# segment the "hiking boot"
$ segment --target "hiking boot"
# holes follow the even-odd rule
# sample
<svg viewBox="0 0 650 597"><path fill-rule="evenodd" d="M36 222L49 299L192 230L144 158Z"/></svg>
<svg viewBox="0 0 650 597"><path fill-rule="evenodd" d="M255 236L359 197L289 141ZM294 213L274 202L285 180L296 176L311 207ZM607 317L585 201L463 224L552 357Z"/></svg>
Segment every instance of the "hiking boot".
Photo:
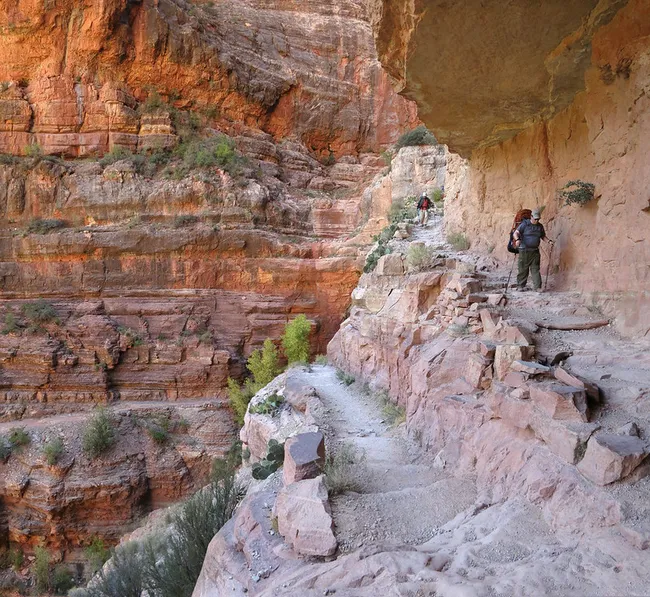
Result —
<svg viewBox="0 0 650 597"><path fill-rule="evenodd" d="M517 286L513 289L516 292L523 292L527 289L525 287Z"/></svg>
<svg viewBox="0 0 650 597"><path fill-rule="evenodd" d="M545 291L541 288L535 288L537 289L532 289L537 293L542 293Z"/></svg>

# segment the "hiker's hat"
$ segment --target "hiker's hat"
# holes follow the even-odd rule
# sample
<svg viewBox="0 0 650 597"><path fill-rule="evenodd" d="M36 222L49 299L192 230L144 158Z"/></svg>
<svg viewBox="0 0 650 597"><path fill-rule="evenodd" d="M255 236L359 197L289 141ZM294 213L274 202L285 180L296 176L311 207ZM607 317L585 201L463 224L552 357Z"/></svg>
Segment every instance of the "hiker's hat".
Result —
<svg viewBox="0 0 650 597"><path fill-rule="evenodd" d="M534 209L536 210L533 210L531 215L532 219L540 219L540 210L538 209Z"/></svg>

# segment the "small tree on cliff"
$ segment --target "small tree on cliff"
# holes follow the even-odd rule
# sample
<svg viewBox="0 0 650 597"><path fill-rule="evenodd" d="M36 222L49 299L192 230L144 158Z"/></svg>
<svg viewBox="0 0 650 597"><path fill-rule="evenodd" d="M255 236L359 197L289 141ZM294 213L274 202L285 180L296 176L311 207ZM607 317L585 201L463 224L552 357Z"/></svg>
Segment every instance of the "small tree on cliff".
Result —
<svg viewBox="0 0 650 597"><path fill-rule="evenodd" d="M309 356L309 337L311 329L311 325L304 314L301 314L292 321L287 324L285 328L285 332L282 338L282 345L289 364L297 362L308 362Z"/></svg>
<svg viewBox="0 0 650 597"><path fill-rule="evenodd" d="M235 420L241 425L244 421L244 417L249 403L254 394L271 381L282 371L279 361L278 351L271 339L267 338L264 343L262 350L254 350L247 362L247 369L251 372L252 378L247 379L242 387L232 378L228 378L228 391L230 403L235 415Z"/></svg>

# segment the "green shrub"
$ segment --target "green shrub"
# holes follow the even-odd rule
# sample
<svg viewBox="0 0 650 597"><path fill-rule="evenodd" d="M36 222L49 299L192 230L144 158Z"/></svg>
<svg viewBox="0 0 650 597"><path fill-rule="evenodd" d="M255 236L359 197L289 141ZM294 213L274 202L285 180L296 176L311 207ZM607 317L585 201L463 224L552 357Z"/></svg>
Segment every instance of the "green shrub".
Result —
<svg viewBox="0 0 650 597"><path fill-rule="evenodd" d="M87 423L84 430L82 440L82 446L85 453L91 458L97 457L112 447L116 441L112 418L105 408L99 408L95 414Z"/></svg>
<svg viewBox="0 0 650 597"><path fill-rule="evenodd" d="M205 139L194 139L186 143L182 143L176 151L182 156L184 164L188 169L214 167L218 167L228 172L233 175L237 173L238 167L243 161L236 153L234 142L226 136L220 135L221 136L212 137Z"/></svg>
<svg viewBox="0 0 650 597"><path fill-rule="evenodd" d="M396 144L396 149L398 150L404 147L411 146L433 145L437 145L437 141L435 137L424 125L421 125L416 128L401 135Z"/></svg>
<svg viewBox="0 0 650 597"><path fill-rule="evenodd" d="M70 569L66 566L62 564L58 564L54 569L51 575L51 587L56 595L67 595L68 591L74 587L73 575Z"/></svg>
<svg viewBox="0 0 650 597"><path fill-rule="evenodd" d="M406 413L405 409L392 401L387 391L380 391L377 397L380 403L382 415L384 418L385 422L392 426L400 425L402 423L406 421Z"/></svg>
<svg viewBox="0 0 650 597"><path fill-rule="evenodd" d="M287 324L282 339L282 345L289 364L296 362L303 361L307 362L309 359L309 337L311 330L311 325L304 314L300 314L292 321Z"/></svg>
<svg viewBox="0 0 650 597"><path fill-rule="evenodd" d="M383 151L380 155L386 165L390 168L392 164L392 154L388 151Z"/></svg>
<svg viewBox="0 0 650 597"><path fill-rule="evenodd" d="M274 416L284 402L284 398L276 393L273 393L265 399L250 408L250 412L254 414L262 414Z"/></svg>
<svg viewBox="0 0 650 597"><path fill-rule="evenodd" d="M115 146L99 160L100 166L105 167L111 165L119 161L133 158L133 153L128 149L119 145Z"/></svg>
<svg viewBox="0 0 650 597"><path fill-rule="evenodd" d="M11 312L7 312L5 315L4 322L5 324L2 330L3 335L20 332L22 327L15 314Z"/></svg>
<svg viewBox="0 0 650 597"><path fill-rule="evenodd" d="M469 335L471 331L468 325L451 324L447 328L447 334L453 337L463 337Z"/></svg>
<svg viewBox="0 0 650 597"><path fill-rule="evenodd" d="M150 423L146 428L149 435L157 444L165 444L169 439L169 432L165 429L159 425L155 423Z"/></svg>
<svg viewBox="0 0 650 597"><path fill-rule="evenodd" d="M28 445L31 441L29 434L22 428L17 427L10 429L8 437L9 442L14 450Z"/></svg>
<svg viewBox="0 0 650 597"><path fill-rule="evenodd" d="M417 272L423 271L428 269L432 266L435 254L433 248L429 246L421 244L410 244L408 250L406 260L410 270Z"/></svg>
<svg viewBox="0 0 650 597"><path fill-rule="evenodd" d="M227 386L230 405L234 413L235 420L239 425L243 425L246 412L250 401L257 391L254 386L252 380L247 380L241 387L237 381L229 377Z"/></svg>
<svg viewBox="0 0 650 597"><path fill-rule="evenodd" d="M20 549L16 548L11 548L8 553L8 560L10 565L12 569L16 571L22 568L24 563L24 554Z"/></svg>
<svg viewBox="0 0 650 597"><path fill-rule="evenodd" d="M594 198L595 188L594 184L585 182L581 180L570 180L559 192L560 198L564 199L566 205L576 204L579 205L584 205Z"/></svg>
<svg viewBox="0 0 650 597"><path fill-rule="evenodd" d="M327 456L324 468L325 480L329 493L333 495L349 491L358 491L362 488L362 483L366 474L366 470L365 466L366 456L364 452L352 443L345 442L339 445L332 453Z"/></svg>
<svg viewBox="0 0 650 597"><path fill-rule="evenodd" d="M276 439L269 439L267 446L267 453L264 459L261 460L253 465L251 473L254 479L263 480L267 478L282 466L284 459L284 443L280 444Z"/></svg>
<svg viewBox="0 0 650 597"><path fill-rule="evenodd" d="M466 235L460 232L456 232L448 235L447 238L447 242L452 246L454 250L459 251L463 251L469 249L471 245L469 240Z"/></svg>
<svg viewBox="0 0 650 597"><path fill-rule="evenodd" d="M355 378L351 375L340 369L337 369L337 371L336 375L338 380L342 383L347 386L349 386L355 382Z"/></svg>
<svg viewBox="0 0 650 597"><path fill-rule="evenodd" d="M92 586L82 590L76 590L70 594L79 597L140 597L146 588L141 544L136 542L129 542L116 549L112 558L110 567L106 570L102 569L94 581Z"/></svg>
<svg viewBox="0 0 650 597"><path fill-rule="evenodd" d="M123 326L119 326L117 329L118 333L126 337L127 345L131 347L135 347L140 346L144 344L144 340L140 334L134 330L130 328Z"/></svg>
<svg viewBox="0 0 650 597"><path fill-rule="evenodd" d="M435 188L432 194L432 201L437 204L443 202L443 198L444 198L442 189L438 188Z"/></svg>
<svg viewBox="0 0 650 597"><path fill-rule="evenodd" d="M198 222L199 218L193 215L180 215L175 217L173 223L173 227L177 229L192 225Z"/></svg>
<svg viewBox="0 0 650 597"><path fill-rule="evenodd" d="M247 368L253 376L254 383L260 389L272 381L275 377L281 373L282 369L279 363L279 357L277 348L271 339L267 338L264 342L262 350L255 350L250 356L247 362Z"/></svg>
<svg viewBox="0 0 650 597"><path fill-rule="evenodd" d="M138 107L138 111L142 114L151 114L156 112L162 109L169 109L169 107L162 99L158 91L154 90L149 93L145 102Z"/></svg>
<svg viewBox="0 0 650 597"><path fill-rule="evenodd" d="M52 322L58 324L59 320L57 316L57 312L52 304L42 299L40 299L35 302L22 304L22 314L32 323L38 325Z"/></svg>
<svg viewBox="0 0 650 597"><path fill-rule="evenodd" d="M41 157L43 153L42 149L38 143L31 143L23 148L24 153L26 157L33 157L31 158Z"/></svg>
<svg viewBox="0 0 650 597"><path fill-rule="evenodd" d="M315 364L324 366L329 364L327 363L329 363L327 355L321 354L320 354L315 357Z"/></svg>
<svg viewBox="0 0 650 597"><path fill-rule="evenodd" d="M37 546L34 553L35 557L32 570L36 587L39 592L44 592L49 590L50 586L50 581L49 577L50 569L50 555L46 548L41 546Z"/></svg>
<svg viewBox="0 0 650 597"><path fill-rule="evenodd" d="M7 439L2 435L0 435L0 462L4 462L10 457L12 449Z"/></svg>
<svg viewBox="0 0 650 597"><path fill-rule="evenodd" d="M417 214L415 198L413 197L409 197L405 200L398 200L392 203L388 215L389 222L394 223L398 223L406 220L415 218Z"/></svg>
<svg viewBox="0 0 650 597"><path fill-rule="evenodd" d="M102 539L98 537L93 537L91 544L84 549L84 553L87 563L88 575L92 576L99 571L104 564L109 558L111 554L110 550L105 545Z"/></svg>
<svg viewBox="0 0 650 597"><path fill-rule="evenodd" d="M18 162L18 159L13 155L0 153L0 164L3 165L10 165L14 164Z"/></svg>
<svg viewBox="0 0 650 597"><path fill-rule="evenodd" d="M29 223L26 230L30 234L36 234L43 235L48 234L56 230L67 227L67 222L60 219L49 219L33 218Z"/></svg>

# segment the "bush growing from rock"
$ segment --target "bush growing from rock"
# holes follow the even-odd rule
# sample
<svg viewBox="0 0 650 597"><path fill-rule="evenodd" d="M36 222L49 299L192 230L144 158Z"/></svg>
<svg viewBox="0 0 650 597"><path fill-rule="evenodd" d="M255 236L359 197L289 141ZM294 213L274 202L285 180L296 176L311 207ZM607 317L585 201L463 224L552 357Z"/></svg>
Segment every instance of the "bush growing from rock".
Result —
<svg viewBox="0 0 650 597"><path fill-rule="evenodd" d="M271 339L267 338L264 342L262 350L255 350L250 356L247 362L247 368L253 376L255 385L259 385L260 389L272 381L282 370L279 361L279 357L277 349Z"/></svg>
<svg viewBox="0 0 650 597"><path fill-rule="evenodd" d="M56 595L67 595L69 590L74 586L73 574L67 566L63 564L58 564L51 573L51 587Z"/></svg>
<svg viewBox="0 0 650 597"><path fill-rule="evenodd" d="M431 267L434 257L434 252L432 247L421 244L411 244L408 249L406 261L409 268L413 271L418 272L423 271Z"/></svg>
<svg viewBox="0 0 650 597"><path fill-rule="evenodd" d="M34 553L35 557L33 567L34 582L36 587L39 592L44 592L50 589L50 581L49 577L50 571L50 554L43 546L37 546Z"/></svg>
<svg viewBox="0 0 650 597"><path fill-rule="evenodd" d="M113 425L113 420L105 408L99 408L95 415L88 421L84 430L82 440L82 446L85 453L91 458L95 458L105 452L113 446L116 440Z"/></svg>
<svg viewBox="0 0 650 597"><path fill-rule="evenodd" d="M5 314L4 322L5 324L2 330L3 335L20 332L22 327L15 314L11 312Z"/></svg>
<svg viewBox="0 0 650 597"><path fill-rule="evenodd" d="M35 234L44 235L66 227L67 223L63 220L59 219L49 219L33 218L29 223L25 231L30 234Z"/></svg>
<svg viewBox="0 0 650 597"><path fill-rule="evenodd" d="M22 312L27 319L34 324L43 324L53 322L58 324L59 322L56 311L53 305L42 299L36 301L31 303L25 303L22 307Z"/></svg>
<svg viewBox="0 0 650 597"><path fill-rule="evenodd" d="M581 180L570 180L559 192L559 196L565 201L565 205L577 204L578 205L584 205L594 198L595 188L594 184L585 182Z"/></svg>
<svg viewBox="0 0 650 597"><path fill-rule="evenodd" d="M346 442L341 444L331 453L326 457L324 469L325 477L325 482L329 492L333 495L349 491L359 491L362 481L366 471L365 466L366 455L361 449L351 443Z"/></svg>
<svg viewBox="0 0 650 597"><path fill-rule="evenodd" d="M276 439L270 439L267 446L267 453L264 459L252 465L252 475L254 479L261 480L268 478L273 473L279 469L282 465L284 460L284 443L280 444Z"/></svg>
<svg viewBox="0 0 650 597"><path fill-rule="evenodd" d="M31 441L29 434L22 428L17 427L10 429L8 437L9 442L14 450L28 445Z"/></svg>
<svg viewBox="0 0 650 597"><path fill-rule="evenodd" d="M98 537L94 537L91 542L91 544L84 549L84 554L86 558L88 576L94 575L104 564L109 558L111 554L110 550L105 545L102 539Z"/></svg>
<svg viewBox="0 0 650 597"><path fill-rule="evenodd" d="M452 246L454 250L459 251L468 250L471 245L469 240L466 235L460 232L456 232L448 235L447 238L447 242Z"/></svg>
<svg viewBox="0 0 650 597"><path fill-rule="evenodd" d="M437 145L437 140L433 134L422 124L414 129L401 135L396 144L396 149L398 150L404 147L411 146L433 145Z"/></svg>
<svg viewBox="0 0 650 597"><path fill-rule="evenodd" d="M264 414L274 416L284 402L284 398L277 393L272 394L264 400L256 404L250 408L250 412L254 414Z"/></svg>
<svg viewBox="0 0 650 597"><path fill-rule="evenodd" d="M56 464L59 459L62 455L64 450L64 445L62 439L58 437L46 443L43 447L42 452L45 459L48 464L52 466Z"/></svg>
<svg viewBox="0 0 650 597"><path fill-rule="evenodd" d="M351 375L340 369L337 369L337 379L342 383L347 386L351 385L355 382L355 378Z"/></svg>
<svg viewBox="0 0 650 597"><path fill-rule="evenodd" d="M311 325L304 314L300 314L292 321L287 324L282 339L282 345L289 364L290 365L295 362L308 362L309 358L309 337L311 330Z"/></svg>

